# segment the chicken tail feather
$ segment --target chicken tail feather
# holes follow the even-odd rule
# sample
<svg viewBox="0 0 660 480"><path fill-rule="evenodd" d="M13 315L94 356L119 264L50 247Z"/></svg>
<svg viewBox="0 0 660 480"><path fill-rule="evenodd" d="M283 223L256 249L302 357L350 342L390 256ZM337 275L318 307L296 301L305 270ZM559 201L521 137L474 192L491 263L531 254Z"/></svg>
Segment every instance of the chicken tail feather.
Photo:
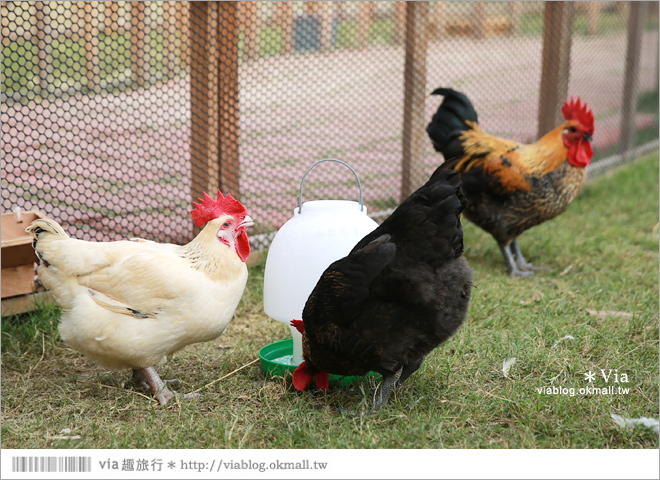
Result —
<svg viewBox="0 0 660 480"><path fill-rule="evenodd" d="M49 244L54 241L64 240L70 238L61 226L53 220L44 218L34 220L28 227L24 230L33 237L32 245L41 264L42 264L49 268L50 264L44 257L42 243Z"/></svg>
<svg viewBox="0 0 660 480"><path fill-rule="evenodd" d="M443 101L427 127L427 132L436 151L441 152L446 160L447 167L451 169L450 160L462 158L464 154L462 142L460 138L463 132L472 128L468 121L478 125L478 116L472 104L465 94L449 88L439 88L432 92L432 95L441 95L445 97Z"/></svg>
<svg viewBox="0 0 660 480"><path fill-rule="evenodd" d="M56 221L49 219L41 218L33 221L25 230L27 232L37 241L46 234L52 234L60 236L64 238L69 238L69 237L61 226Z"/></svg>

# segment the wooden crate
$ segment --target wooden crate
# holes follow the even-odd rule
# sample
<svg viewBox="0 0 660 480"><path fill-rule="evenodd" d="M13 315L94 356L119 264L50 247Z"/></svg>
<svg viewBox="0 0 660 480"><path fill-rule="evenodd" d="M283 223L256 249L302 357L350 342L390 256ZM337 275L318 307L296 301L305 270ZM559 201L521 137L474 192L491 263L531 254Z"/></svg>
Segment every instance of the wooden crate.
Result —
<svg viewBox="0 0 660 480"><path fill-rule="evenodd" d="M34 263L38 260L32 247L32 237L24 231L33 220L44 217L38 210L21 212L19 224L17 213L1 214L1 298L5 298L32 293L35 289L34 276Z"/></svg>

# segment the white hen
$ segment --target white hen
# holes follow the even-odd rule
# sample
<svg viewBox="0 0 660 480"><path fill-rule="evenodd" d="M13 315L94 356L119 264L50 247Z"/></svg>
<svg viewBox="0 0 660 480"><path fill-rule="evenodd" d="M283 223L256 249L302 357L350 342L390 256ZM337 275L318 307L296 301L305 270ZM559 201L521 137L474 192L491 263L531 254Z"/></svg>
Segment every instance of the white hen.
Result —
<svg viewBox="0 0 660 480"><path fill-rule="evenodd" d="M26 229L34 238L33 244L40 262L38 274L43 285L51 291L63 312L58 332L66 343L106 367L116 369L131 368L136 379L164 405L177 394L168 389L154 368L171 354L190 344L214 340L226 330L244 290L248 275L245 262L251 250L245 229L253 224L244 207L229 194L225 198L219 190L216 201L205 193L191 212L196 225L205 227L190 243L182 246L138 239L112 242L90 242L70 238L58 223L50 219L37 219Z"/></svg>

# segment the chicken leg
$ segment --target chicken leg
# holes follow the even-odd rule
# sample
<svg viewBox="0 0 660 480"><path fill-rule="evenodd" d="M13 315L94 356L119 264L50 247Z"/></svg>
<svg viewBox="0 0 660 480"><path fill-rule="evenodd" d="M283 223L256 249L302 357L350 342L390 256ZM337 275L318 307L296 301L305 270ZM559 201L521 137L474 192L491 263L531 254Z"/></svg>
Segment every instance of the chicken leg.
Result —
<svg viewBox="0 0 660 480"><path fill-rule="evenodd" d="M180 394L169 389L164 381L159 376L154 367L146 367L148 368L133 369L133 378L144 388L152 393L161 406L165 405L172 399L176 397L186 399L198 397L200 394Z"/></svg>
<svg viewBox="0 0 660 480"><path fill-rule="evenodd" d="M530 270L521 269L519 266L513 251L512 250L512 242L507 244L497 241L505 261L509 275L515 277L521 276L526 277L530 276L534 273Z"/></svg>
<svg viewBox="0 0 660 480"><path fill-rule="evenodd" d="M384 377L381 383L376 392L375 397L375 402L374 407L380 407L386 405L392 392L397 384L401 376L403 371L403 367L401 367L392 375Z"/></svg>
<svg viewBox="0 0 660 480"><path fill-rule="evenodd" d="M419 369L426 357L426 354L417 360L413 362L403 366L402 372L395 386L400 386L415 372Z"/></svg>
<svg viewBox="0 0 660 480"><path fill-rule="evenodd" d="M399 379L401 378L404 367L402 367L393 374L389 376L384 376L374 395L374 404L366 414L368 416L375 414L378 408L386 405L394 388L399 385ZM340 408L341 409L337 409L338 413L358 415L364 415L364 413L359 411ZM420 361L417 366L421 365L421 361ZM407 375L409 376L414 370Z"/></svg>
<svg viewBox="0 0 660 480"><path fill-rule="evenodd" d="M550 271L551 269L547 267L536 266L531 263L528 263L523 256L519 245L516 238L511 242L510 247L511 251L516 262L520 270L527 271Z"/></svg>
<svg viewBox="0 0 660 480"><path fill-rule="evenodd" d="M532 275L536 271L549 271L549 268L536 266L526 261L522 253L516 238L507 244L503 242L497 242L503 255L508 271L511 276L520 276L527 277Z"/></svg>

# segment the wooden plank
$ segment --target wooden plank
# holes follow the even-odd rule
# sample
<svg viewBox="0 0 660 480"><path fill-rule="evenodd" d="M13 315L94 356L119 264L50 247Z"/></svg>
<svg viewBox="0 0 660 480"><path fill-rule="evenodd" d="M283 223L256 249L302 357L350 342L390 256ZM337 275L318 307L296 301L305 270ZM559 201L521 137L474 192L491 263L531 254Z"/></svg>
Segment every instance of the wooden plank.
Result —
<svg viewBox="0 0 660 480"><path fill-rule="evenodd" d="M587 12L587 31L588 35L593 35L597 34L598 30L598 26L600 14L600 10L602 5L602 1L589 1L586 6Z"/></svg>
<svg viewBox="0 0 660 480"><path fill-rule="evenodd" d="M39 86L42 91L47 92L48 87L51 82L49 78L49 73L51 58L51 46L52 38L46 36L46 29L50 27L50 13L51 7L48 2L40 1L35 2L36 10L36 21L37 55L37 67L39 82Z"/></svg>
<svg viewBox="0 0 660 480"><path fill-rule="evenodd" d="M510 27L509 34L514 35L519 35L521 30L521 22L524 6L525 8L525 2L519 1L509 1L510 15Z"/></svg>
<svg viewBox="0 0 660 480"><path fill-rule="evenodd" d="M34 277L34 266L32 263L27 265L20 265L1 269L0 273L1 279L0 283L1 289L1 297L4 298L31 293L35 290Z"/></svg>
<svg viewBox="0 0 660 480"><path fill-rule="evenodd" d="M335 2L318 2L321 25L321 51L328 51L332 49L332 25L334 16L335 6Z"/></svg>
<svg viewBox="0 0 660 480"><path fill-rule="evenodd" d="M656 56L655 77L654 90L657 91L660 89L660 32L656 32L657 39L655 44L657 48L656 49Z"/></svg>
<svg viewBox="0 0 660 480"><path fill-rule="evenodd" d="M56 303L50 291L42 291L31 294L18 296L9 298L3 298L1 302L2 316L14 315L39 309L44 306L54 304Z"/></svg>
<svg viewBox="0 0 660 480"><path fill-rule="evenodd" d="M176 31L180 36L180 43L181 47L180 49L181 61L180 68L184 70L188 69L190 56L189 41L189 8L187 2L182 2L177 1L172 2L175 6Z"/></svg>
<svg viewBox="0 0 660 480"><path fill-rule="evenodd" d="M562 122L561 107L567 95L570 72L570 59L575 6L573 2L555 1L545 3L542 66L538 120L538 138L553 129Z"/></svg>
<svg viewBox="0 0 660 480"><path fill-rule="evenodd" d="M279 1L275 3L278 10L276 17L278 19L278 23L283 26L284 48L285 53L293 53L294 49L293 14L293 3L290 1Z"/></svg>
<svg viewBox="0 0 660 480"><path fill-rule="evenodd" d="M370 27L373 19L374 6L372 1L359 1L358 26L358 48L363 48L368 44Z"/></svg>
<svg viewBox="0 0 660 480"><path fill-rule="evenodd" d="M98 2L92 1L84 2L84 20L85 42L85 60L87 83L88 90L94 90L98 82L100 72L99 49L99 41Z"/></svg>
<svg viewBox="0 0 660 480"><path fill-rule="evenodd" d="M191 67L191 131L190 142L192 179L191 198L196 201L204 191L215 198L218 188L225 194L230 193L236 198L240 198L239 179L239 102L238 79L238 13L237 2L189 2Z"/></svg>
<svg viewBox="0 0 660 480"><path fill-rule="evenodd" d="M173 77L177 72L176 38L176 20L177 11L176 2L164 2L164 17L163 22L165 31L164 34L164 39L166 47L166 55L165 62L167 74L169 78Z"/></svg>
<svg viewBox="0 0 660 480"><path fill-rule="evenodd" d="M632 150L635 146L636 134L635 116L637 105L639 89L639 68L641 43L643 28L643 19L646 2L630 2L628 25L627 45L622 106L621 129L621 139L620 146L622 154L627 161L633 154Z"/></svg>
<svg viewBox="0 0 660 480"><path fill-rule="evenodd" d="M434 24L434 39L440 39L446 37L447 17L447 6L445 2L440 1L438 2L434 2L430 4L430 16L433 18L429 20Z"/></svg>
<svg viewBox="0 0 660 480"><path fill-rule="evenodd" d="M30 225L32 221L38 218L43 218L43 213L36 211L25 211L21 213L21 223L18 223L18 218L16 213L7 213L1 215L1 265L3 269L10 267L14 267L26 264L32 266L37 260L32 244L32 237L24 230Z"/></svg>
<svg viewBox="0 0 660 480"><path fill-rule="evenodd" d="M473 4L473 25L472 29L474 37L478 39L481 39L485 38L486 28L486 22L485 1L474 1Z"/></svg>
<svg viewBox="0 0 660 480"><path fill-rule="evenodd" d="M404 91L403 146L401 198L403 200L426 181L427 176L424 170L423 159L424 146L426 141L425 119L426 83L427 70L426 65L427 42L428 2L407 2L406 7Z"/></svg>
<svg viewBox="0 0 660 480"><path fill-rule="evenodd" d="M220 183L219 187L225 194L231 192L236 199L240 198L240 168L239 151L240 135L239 120L240 116L239 99L239 71L238 42L239 35L237 3L228 1L219 2L219 23L217 34L220 38L220 60L219 69L220 97L218 101L220 105L220 150L219 154L220 164Z"/></svg>
<svg viewBox="0 0 660 480"><path fill-rule="evenodd" d="M145 47L146 26L145 17L145 3L140 1L131 1L131 28L130 32L131 54L131 65L132 81L139 85L143 84L145 80L147 65L145 65L146 54Z"/></svg>
<svg viewBox="0 0 660 480"><path fill-rule="evenodd" d="M395 39L397 44L402 44L405 40L406 11L406 1L396 1L395 4ZM436 3L443 3L441 2L433 2Z"/></svg>
<svg viewBox="0 0 660 480"><path fill-rule="evenodd" d="M260 39L261 25L259 11L259 2L253 1L247 1L243 2L239 2L239 12L242 26L245 34L244 41L244 55L246 59L254 59L259 57L260 53Z"/></svg>
<svg viewBox="0 0 660 480"><path fill-rule="evenodd" d="M104 33L108 35L119 30L119 1L107 1L102 4L104 7L104 15L105 19L104 26Z"/></svg>

